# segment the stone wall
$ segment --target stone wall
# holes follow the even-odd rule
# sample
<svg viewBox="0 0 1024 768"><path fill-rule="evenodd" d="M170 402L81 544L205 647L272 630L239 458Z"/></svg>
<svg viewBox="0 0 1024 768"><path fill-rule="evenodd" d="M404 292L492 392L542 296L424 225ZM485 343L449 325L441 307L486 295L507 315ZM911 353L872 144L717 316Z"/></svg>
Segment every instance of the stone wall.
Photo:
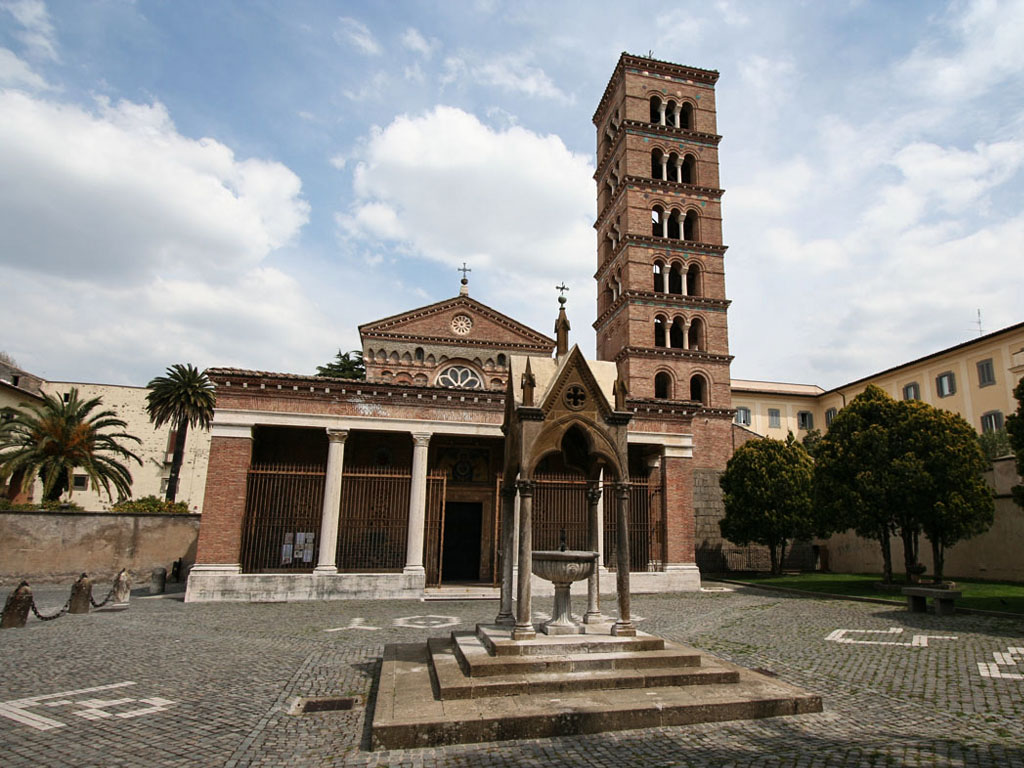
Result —
<svg viewBox="0 0 1024 768"><path fill-rule="evenodd" d="M1013 459L1005 458L994 461L993 470L985 475L996 492L994 524L986 533L957 544L945 552L944 575L951 578L962 577L1024 582L1024 559L1020 556L1024 549L1024 511L1014 503L1010 495L1010 489L1017 481ZM848 531L831 537L820 544L828 549L829 568L834 572L882 573L882 558L879 544L873 540L863 539ZM900 573L903 569L903 554L902 541L894 536L891 545L894 570ZM930 542L922 535L920 543L920 559L930 575L933 567Z"/></svg>
<svg viewBox="0 0 1024 768"><path fill-rule="evenodd" d="M0 515L0 584L12 585L23 579L35 583L70 583L83 571L99 582L112 578L122 568L128 568L136 585L148 580L153 568L160 567L170 570L174 561L180 558L187 567L194 562L200 515L125 514L109 512L36 512L2 511Z"/></svg>

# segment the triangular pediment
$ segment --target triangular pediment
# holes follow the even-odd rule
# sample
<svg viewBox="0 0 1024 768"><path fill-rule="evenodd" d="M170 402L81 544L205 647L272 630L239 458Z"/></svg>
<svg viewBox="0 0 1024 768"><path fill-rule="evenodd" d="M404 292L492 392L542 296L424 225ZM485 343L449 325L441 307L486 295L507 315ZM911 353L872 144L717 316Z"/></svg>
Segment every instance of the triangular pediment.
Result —
<svg viewBox="0 0 1024 768"><path fill-rule="evenodd" d="M458 296L453 298L391 316L359 326L360 337L364 339L387 339L510 347L550 351L554 346L554 340L468 296Z"/></svg>
<svg viewBox="0 0 1024 768"><path fill-rule="evenodd" d="M546 418L557 412L576 413L594 418L607 418L612 412L614 378L610 381L599 381L591 366L577 346L574 345L561 362L553 380L544 394L541 406ZM614 371L614 364L603 364L611 366L610 371ZM601 374L608 373L602 369Z"/></svg>

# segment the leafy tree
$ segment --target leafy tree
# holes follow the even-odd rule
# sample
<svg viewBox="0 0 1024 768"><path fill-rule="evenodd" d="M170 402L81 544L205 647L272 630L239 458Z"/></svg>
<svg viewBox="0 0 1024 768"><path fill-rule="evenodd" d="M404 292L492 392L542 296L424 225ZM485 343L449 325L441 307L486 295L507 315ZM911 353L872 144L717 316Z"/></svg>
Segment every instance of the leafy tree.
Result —
<svg viewBox="0 0 1024 768"><path fill-rule="evenodd" d="M811 494L813 465L811 457L790 432L785 442L768 438L746 442L734 453L720 479L720 484L724 492L725 516L718 523L723 536L741 546L753 542L769 547L772 574L781 573L787 542L811 537L816 531Z"/></svg>
<svg viewBox="0 0 1024 768"><path fill-rule="evenodd" d="M1017 411L1006 418L1006 429L1009 436L1010 447L1016 458L1017 473L1024 477L1024 377L1017 384L1014 390L1014 396L1018 403ZM1024 485L1017 485L1012 490L1013 498L1018 505L1024 507Z"/></svg>
<svg viewBox="0 0 1024 768"><path fill-rule="evenodd" d="M836 530L853 528L860 536L878 541L883 556L883 581L891 584L893 572L890 538L897 528L894 513L898 507L904 491L899 482L904 473L893 471L891 439L892 427L896 420L896 402L877 386L871 385L839 411L816 450L814 475L814 500L819 513L831 519Z"/></svg>
<svg viewBox="0 0 1024 768"><path fill-rule="evenodd" d="M354 350L344 353L339 349L334 360L323 366L318 366L316 376L350 379L365 379L366 373L362 350Z"/></svg>
<svg viewBox="0 0 1024 768"><path fill-rule="evenodd" d="M128 441L141 442L138 438L123 431L128 425L111 410L94 411L100 406L100 398L81 400L77 389L73 388L68 392L66 401L60 396L44 394L42 404L15 411L12 418L0 425L0 481L20 474L23 490L27 490L38 475L42 479L44 501L58 500L66 488L69 499L73 491L72 477L76 468L85 473L96 488L103 488L108 498L113 498L112 487L119 499L130 496L132 477L124 461L133 460L141 465L141 459L121 443Z"/></svg>
<svg viewBox="0 0 1024 768"><path fill-rule="evenodd" d="M166 375L154 378L147 385L150 391L147 397L147 411L152 423L158 428L170 422L175 428L175 440L171 468L167 483L166 500L171 502L175 500L188 427L209 428L213 416L215 404L215 390L205 371L201 372L192 364L176 364L166 368Z"/></svg>
<svg viewBox="0 0 1024 768"><path fill-rule="evenodd" d="M15 368L21 369L16 360L8 353L4 350L0 350L0 364L5 364Z"/></svg>
<svg viewBox="0 0 1024 768"><path fill-rule="evenodd" d="M900 419L897 429L900 434L898 442L903 455L896 457L896 464L901 467L907 487L903 502L905 514L914 520L930 541L933 555L935 581L942 582L945 550L959 541L984 532L993 523L994 505L992 492L981 474L990 468L974 428L960 416L919 401L899 402Z"/></svg>
<svg viewBox="0 0 1024 768"><path fill-rule="evenodd" d="M821 442L823 436L821 430L815 428L808 431L801 441L803 446L811 456L813 458L816 454Z"/></svg>

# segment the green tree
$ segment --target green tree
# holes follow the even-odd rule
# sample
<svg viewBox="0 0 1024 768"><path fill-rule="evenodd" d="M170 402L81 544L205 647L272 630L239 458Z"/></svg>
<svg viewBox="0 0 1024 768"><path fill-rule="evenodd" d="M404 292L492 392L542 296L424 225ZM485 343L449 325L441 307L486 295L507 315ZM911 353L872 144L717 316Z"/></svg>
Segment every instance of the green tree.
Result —
<svg viewBox="0 0 1024 768"><path fill-rule="evenodd" d="M167 423L172 424L175 430L175 439L171 467L166 490L166 501L175 501L188 428L197 426L208 429L212 419L215 406L215 390L205 371L201 372L192 364L176 364L166 368L166 375L154 378L147 385L150 391L147 397L147 411L152 423L158 428Z"/></svg>
<svg viewBox="0 0 1024 768"><path fill-rule="evenodd" d="M894 512L902 499L901 472L894 471L891 442L892 427L897 418L895 401L877 386L871 385L838 412L830 428L816 449L814 475L814 498L817 511L832 521L835 530L854 529L858 535L878 541L883 559L883 581L891 584L893 571L890 538L897 528Z"/></svg>
<svg viewBox="0 0 1024 768"><path fill-rule="evenodd" d="M14 411L11 419L0 425L0 481L19 475L22 479L22 489L27 490L37 476L43 481L43 500L57 500L66 489L69 500L73 490L72 476L76 469L86 474L95 488L102 488L111 500L115 491L119 500L131 495L132 476L125 462L132 460L141 465L141 459L121 443L131 441L139 444L140 439L125 432L127 424L111 410L99 410L101 399L80 400L77 388L72 388L65 398L44 393L41 404Z"/></svg>
<svg viewBox="0 0 1024 768"><path fill-rule="evenodd" d="M1006 429L1009 436L1010 447L1016 458L1017 473L1024 478L1024 377L1017 384L1014 390L1014 395L1018 404L1016 412L1008 416L1006 420ZM1024 507L1024 485L1017 485L1012 490L1014 500L1019 506Z"/></svg>
<svg viewBox="0 0 1024 768"><path fill-rule="evenodd" d="M334 360L323 366L318 366L316 376L350 379L365 379L366 374L363 354L359 349L344 353L339 349Z"/></svg>
<svg viewBox="0 0 1024 768"><path fill-rule="evenodd" d="M810 538L816 531L811 494L813 461L801 444L790 433L785 442L767 438L745 442L731 457L719 482L724 492L725 515L719 522L722 536L742 546L752 542L768 546L772 573L780 574L788 541Z"/></svg>
<svg viewBox="0 0 1024 768"><path fill-rule="evenodd" d="M902 503L907 517L913 519L930 541L933 555L935 581L942 582L945 550L960 541L984 532L991 526L994 516L993 494L982 475L991 466L985 457L977 434L971 425L960 416L919 401L899 402L900 419L897 429L900 434L898 441L902 454L894 459L907 486Z"/></svg>

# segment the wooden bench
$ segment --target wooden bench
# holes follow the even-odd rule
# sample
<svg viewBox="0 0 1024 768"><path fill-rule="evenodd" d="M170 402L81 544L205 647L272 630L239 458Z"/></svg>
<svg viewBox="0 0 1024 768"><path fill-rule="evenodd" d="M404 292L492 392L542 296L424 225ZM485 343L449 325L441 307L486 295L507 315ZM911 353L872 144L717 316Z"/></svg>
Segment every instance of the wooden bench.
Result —
<svg viewBox="0 0 1024 768"><path fill-rule="evenodd" d="M903 587L902 592L908 599L908 608L910 612L923 613L927 611L927 599L932 597L935 607L936 616L954 615L955 611L954 601L961 598L962 592L955 590L949 589L922 587Z"/></svg>

